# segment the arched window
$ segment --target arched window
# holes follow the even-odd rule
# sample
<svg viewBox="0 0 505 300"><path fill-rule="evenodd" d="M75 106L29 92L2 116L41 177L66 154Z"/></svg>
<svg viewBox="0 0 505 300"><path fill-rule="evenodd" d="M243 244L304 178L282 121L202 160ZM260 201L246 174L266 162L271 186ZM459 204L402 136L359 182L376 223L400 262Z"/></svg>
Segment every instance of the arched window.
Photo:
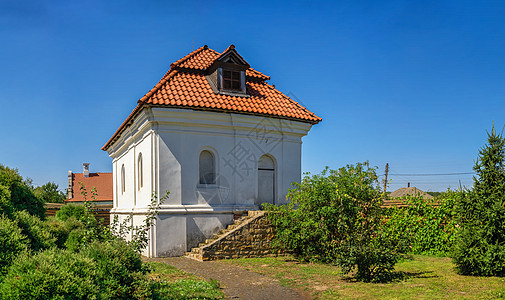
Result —
<svg viewBox="0 0 505 300"><path fill-rule="evenodd" d="M142 153L140 153L138 157L138 189L140 190L143 186L143 168L142 157Z"/></svg>
<svg viewBox="0 0 505 300"><path fill-rule="evenodd" d="M202 184L215 184L215 161L214 156L210 151L206 150L205 150L200 153L199 162L199 183Z"/></svg>
<svg viewBox="0 0 505 300"><path fill-rule="evenodd" d="M275 163L271 156L266 155L260 157L258 164L258 205L265 203L275 204Z"/></svg>
<svg viewBox="0 0 505 300"><path fill-rule="evenodd" d="M123 194L125 191L125 168L123 163L121 170L121 193Z"/></svg>

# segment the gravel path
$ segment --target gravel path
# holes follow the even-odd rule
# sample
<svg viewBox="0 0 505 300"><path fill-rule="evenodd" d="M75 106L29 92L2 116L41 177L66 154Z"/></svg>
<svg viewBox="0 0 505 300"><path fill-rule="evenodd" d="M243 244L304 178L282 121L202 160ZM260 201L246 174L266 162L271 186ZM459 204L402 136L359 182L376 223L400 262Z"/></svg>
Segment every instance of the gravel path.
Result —
<svg viewBox="0 0 505 300"><path fill-rule="evenodd" d="M173 257L169 258L154 258L149 260L163 262L173 266L186 272L195 274L208 280L212 278L219 281L224 292L228 299L276 299L280 300L303 299L311 299L308 295L299 293L296 291L288 288L281 285L275 280L259 274L217 261L208 261L202 262L182 257Z"/></svg>

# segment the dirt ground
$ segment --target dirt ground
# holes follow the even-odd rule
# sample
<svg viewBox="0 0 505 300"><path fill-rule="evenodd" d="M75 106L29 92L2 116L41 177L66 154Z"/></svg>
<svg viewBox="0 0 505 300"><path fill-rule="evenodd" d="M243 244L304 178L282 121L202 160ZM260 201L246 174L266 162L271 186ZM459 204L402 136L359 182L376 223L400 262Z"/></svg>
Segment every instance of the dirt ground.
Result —
<svg viewBox="0 0 505 300"><path fill-rule="evenodd" d="M275 280L256 273L216 261L209 261L203 262L181 257L173 257L169 258L153 258L148 260L166 263L186 272L194 274L208 280L211 278L219 281L224 292L228 299L284 299L288 300L307 299L311 299L308 293L298 291L282 286Z"/></svg>

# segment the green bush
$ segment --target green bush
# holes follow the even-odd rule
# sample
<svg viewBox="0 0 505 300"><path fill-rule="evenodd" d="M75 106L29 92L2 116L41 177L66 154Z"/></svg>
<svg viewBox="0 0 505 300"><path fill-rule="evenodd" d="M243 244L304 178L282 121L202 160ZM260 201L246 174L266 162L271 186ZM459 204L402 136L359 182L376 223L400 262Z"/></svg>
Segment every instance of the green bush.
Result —
<svg viewBox="0 0 505 300"><path fill-rule="evenodd" d="M300 184L295 184L295 189L289 191L288 196L290 203L286 206L268 206L270 220L277 227L273 245L292 251L297 257L306 260L314 260L340 265L344 273L348 273L356 268L356 279L366 281L380 281L387 280L399 258L396 248L396 241L390 239L381 232L381 194L375 169L369 167L368 163L346 166L337 170L325 170L319 175L304 178Z"/></svg>
<svg viewBox="0 0 505 300"><path fill-rule="evenodd" d="M14 209L11 202L10 203L11 195L9 188L4 185L0 183L0 214L5 214L3 215L11 216Z"/></svg>
<svg viewBox="0 0 505 300"><path fill-rule="evenodd" d="M505 137L497 134L493 125L492 132L488 134L488 143L479 152L479 157L475 164L474 169L477 175L474 179L473 189L466 197L462 197L458 203L458 223L461 227L456 239L454 255L454 261L458 270L461 274L482 276L505 276Z"/></svg>
<svg viewBox="0 0 505 300"><path fill-rule="evenodd" d="M390 238L399 241L399 251L405 253L435 255L440 255L444 256L449 254L454 243L456 230L455 207L456 199L465 195L465 192L457 192L449 191L439 196L437 200L426 200L421 197L406 196L404 200L408 207L397 207L384 209L383 232Z"/></svg>
<svg viewBox="0 0 505 300"><path fill-rule="evenodd" d="M45 222L47 229L55 239L55 243L58 248L65 248L65 244L67 240L69 235L72 231L77 230L84 227L82 223L74 218L70 218L64 221L61 220L54 217L49 217Z"/></svg>
<svg viewBox="0 0 505 300"><path fill-rule="evenodd" d="M143 266L140 255L130 246L119 240L101 242L97 242L89 245L80 252L74 252L55 248L39 252L34 255L19 256L13 263L0 286L0 299L117 299L150 298L155 284L146 277L147 269Z"/></svg>
<svg viewBox="0 0 505 300"><path fill-rule="evenodd" d="M0 286L0 299L96 299L100 291L98 286L94 279L96 273L94 261L84 255L57 249L44 250L32 256L19 256L12 265Z"/></svg>
<svg viewBox="0 0 505 300"><path fill-rule="evenodd" d="M32 250L37 251L44 249L50 248L56 246L56 238L50 233L48 225L44 221L40 220L37 216L31 215L26 211L18 211L14 213L14 219L18 221L18 226L22 229L22 233L27 236L27 237L30 242Z"/></svg>
<svg viewBox="0 0 505 300"><path fill-rule="evenodd" d="M90 213L87 211L85 206L83 205L65 204L58 210L55 216L59 219L65 221L70 218L72 217L76 219L81 221L85 220Z"/></svg>
<svg viewBox="0 0 505 300"><path fill-rule="evenodd" d="M86 230L83 225L83 227L76 228L70 231L64 244L64 247L70 251L74 252L78 252L84 245L85 247L86 234Z"/></svg>
<svg viewBox="0 0 505 300"><path fill-rule="evenodd" d="M124 241L118 239L114 239L106 242L96 242L83 249L81 253L85 256L95 260L95 271L96 269L95 279L100 286L100 290L106 295L110 295L110 299L129 299L132 294L142 281L142 277L147 273L147 269L143 266L140 254L131 246ZM109 296L104 297L109 299Z"/></svg>
<svg viewBox="0 0 505 300"><path fill-rule="evenodd" d="M25 235L22 234L22 230L17 226L17 222L11 220L7 218L3 215L0 215L0 277L5 274L7 269L14 259L15 257L29 249L29 242Z"/></svg>
<svg viewBox="0 0 505 300"><path fill-rule="evenodd" d="M10 194L9 207L13 210L21 211L24 210L28 211L30 214L35 215L42 219L45 219L45 211L44 202L33 194L31 187L23 179L15 169L11 169L0 164L0 184L8 189ZM5 197L5 192L0 189L0 193Z"/></svg>

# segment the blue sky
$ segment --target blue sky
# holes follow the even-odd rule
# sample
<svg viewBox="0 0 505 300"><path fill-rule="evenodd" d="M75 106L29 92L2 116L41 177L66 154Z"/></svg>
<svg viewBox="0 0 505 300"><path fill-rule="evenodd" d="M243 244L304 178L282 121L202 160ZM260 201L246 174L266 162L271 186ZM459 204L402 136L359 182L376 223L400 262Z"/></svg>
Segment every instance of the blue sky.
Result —
<svg viewBox="0 0 505 300"><path fill-rule="evenodd" d="M131 111L137 102L168 70L171 63L204 44L218 51L233 43L240 54L256 69L272 77L270 82L283 92L292 95L323 119L304 139L302 161L303 171L317 173L327 165L333 168L367 160L382 174L386 163L390 164L391 179L390 190L411 184L423 190L440 191L461 185L472 186L472 175L414 176L408 174L439 174L472 172L472 166L493 122L501 129L505 122L505 1L327 1L284 2L146 1L0 1L0 108L0 163L17 169L37 185L52 181L66 188L66 171L82 172L82 162L91 162L91 172L111 172L111 160L101 148Z"/></svg>

